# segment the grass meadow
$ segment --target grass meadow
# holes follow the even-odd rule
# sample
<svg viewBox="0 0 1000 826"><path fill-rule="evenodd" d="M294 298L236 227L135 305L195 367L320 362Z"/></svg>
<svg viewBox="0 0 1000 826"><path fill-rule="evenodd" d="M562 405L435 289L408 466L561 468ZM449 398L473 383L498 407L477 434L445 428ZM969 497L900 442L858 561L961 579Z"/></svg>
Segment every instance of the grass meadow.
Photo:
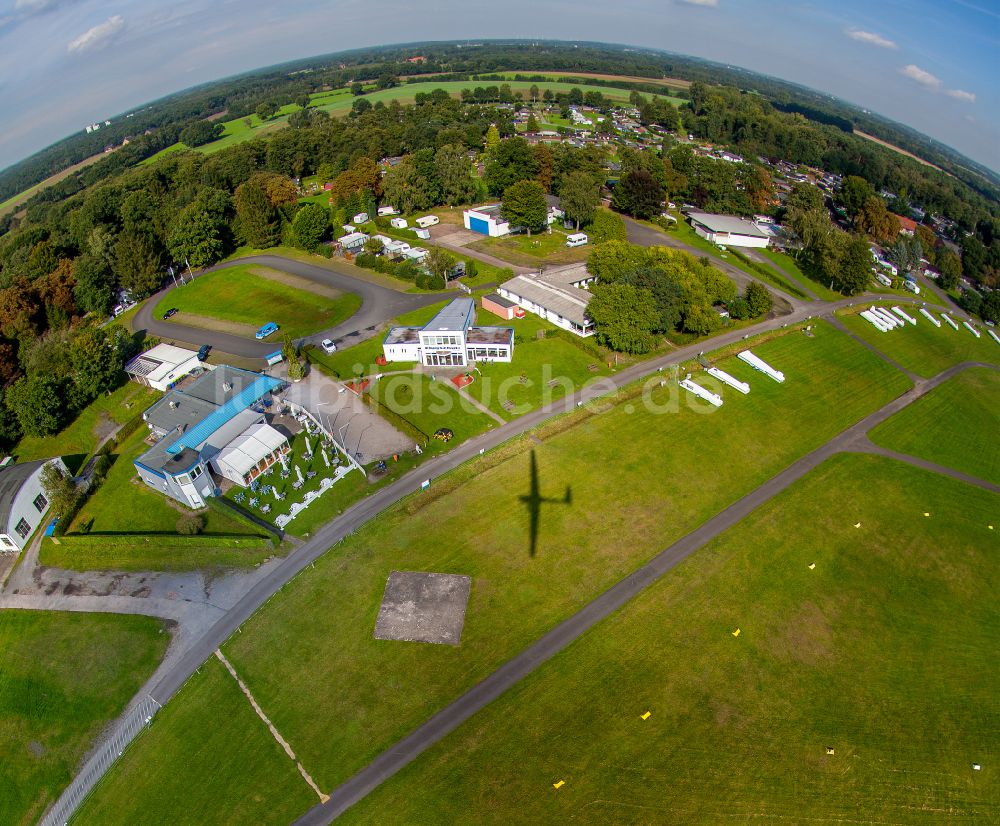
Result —
<svg viewBox="0 0 1000 826"><path fill-rule="evenodd" d="M876 444L953 468L1000 485L1000 371L987 368L971 368L947 381L873 430L869 436Z"/></svg>
<svg viewBox="0 0 1000 826"><path fill-rule="evenodd" d="M612 823L842 822L921 823L993 822L1000 807L998 664L995 653L1000 643L998 537L985 526L999 508L996 495L878 456L839 455L708 545L480 713L346 813L341 822ZM932 519L922 517L928 501L934 502Z"/></svg>
<svg viewBox="0 0 1000 826"><path fill-rule="evenodd" d="M723 390L727 403L713 414L681 395L673 382L595 413L579 410L540 429L539 441L523 436L439 479L352 535L272 599L223 647L270 717L324 791L330 789L544 632L724 506L909 387L908 380L858 344L826 325L818 325L814 339L795 331L754 348L787 376L786 384L777 385L730 357L720 366L752 384L749 397ZM375 641L371 635L386 580L392 569L470 574L474 584L460 647L428 646ZM174 765L173 783L198 785L200 796L240 775L221 751L219 769L210 776L181 760L159 740L146 737L126 757L123 768L97 790L103 811L113 811L126 797L144 799L143 786L154 781L156 765ZM541 495L565 501L542 506L536 553L532 554L528 515L520 497L529 491L531 451L537 460ZM175 807L143 806L143 823L191 822L191 811L179 801ZM223 804L232 787L226 785L218 804L197 813L202 820L237 822ZM188 718L194 732L214 725L215 714Z"/></svg>
<svg viewBox="0 0 1000 826"><path fill-rule="evenodd" d="M117 716L163 658L169 638L160 621L146 617L105 614L4 610L0 612L0 823L22 826L36 822L71 779L80 762L106 724Z"/></svg>

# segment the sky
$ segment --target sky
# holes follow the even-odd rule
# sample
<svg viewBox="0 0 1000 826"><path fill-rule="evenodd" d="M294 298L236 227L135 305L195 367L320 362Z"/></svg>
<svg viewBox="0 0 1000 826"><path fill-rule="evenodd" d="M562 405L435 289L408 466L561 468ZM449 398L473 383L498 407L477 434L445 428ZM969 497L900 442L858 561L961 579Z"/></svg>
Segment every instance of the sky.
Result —
<svg viewBox="0 0 1000 826"><path fill-rule="evenodd" d="M615 0L506 1L494 4L431 0L419 4L397 0L210 0L0 0L0 169L96 121L102 121L162 96L203 82L294 59L391 42L488 38L543 38L623 43L688 54L758 71L818 89L911 126L1000 172L1000 58L1000 2L996 0Z"/></svg>

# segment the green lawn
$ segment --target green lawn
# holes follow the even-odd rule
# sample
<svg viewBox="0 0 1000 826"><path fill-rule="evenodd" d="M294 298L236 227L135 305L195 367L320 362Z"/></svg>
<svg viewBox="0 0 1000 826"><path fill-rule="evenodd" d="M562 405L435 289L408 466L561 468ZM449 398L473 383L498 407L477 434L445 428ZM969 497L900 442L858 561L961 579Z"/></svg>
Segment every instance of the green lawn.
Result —
<svg viewBox="0 0 1000 826"><path fill-rule="evenodd" d="M171 825L178 823L247 824L286 824L318 801L291 761L275 741L223 665L213 656L184 686L132 748L117 762L73 818L73 824ZM201 729L200 720L212 719L212 725ZM198 777L212 782L191 781Z"/></svg>
<svg viewBox="0 0 1000 826"><path fill-rule="evenodd" d="M443 378L435 380L424 374L389 376L370 385L368 389L372 396L389 409L402 417L430 438L439 428L446 427L453 431L453 439L447 444L431 437L428 447L432 452L452 447L488 429L497 426L496 422L459 394L449 380Z"/></svg>
<svg viewBox="0 0 1000 826"><path fill-rule="evenodd" d="M518 265L535 266L542 261L559 264L580 262L586 260L591 248L587 246L570 248L566 246L567 231L553 228L551 233L545 232L535 233L530 236L519 234L496 238L488 238L473 242L469 248L489 254Z"/></svg>
<svg viewBox="0 0 1000 826"><path fill-rule="evenodd" d="M251 327L255 329L270 321L278 322L282 332L296 338L335 326L350 317L360 306L360 298L352 293L340 293L334 290L306 291L274 279L288 277L269 268L252 265L240 265L206 274L162 298L153 311L155 317L160 317L171 307L181 311L170 320L198 325L198 320L192 320L191 315L204 319L217 319Z"/></svg>
<svg viewBox="0 0 1000 826"><path fill-rule="evenodd" d="M873 430L870 436L876 444L938 463L995 483L1000 484L1000 441L997 437L1000 415L1000 371L983 368L973 368L955 376Z"/></svg>
<svg viewBox="0 0 1000 826"><path fill-rule="evenodd" d="M161 621L141 616L4 610L0 612L0 823L28 825L37 821L70 780L98 735L121 711L163 658L169 638Z"/></svg>
<svg viewBox="0 0 1000 826"><path fill-rule="evenodd" d="M935 327L913 307L904 307L907 313L917 320L917 325L882 333L855 312L872 305L860 303L849 311L838 311L838 316L848 329L874 344L884 353L906 368L923 377L932 377L953 364L965 361L979 361L1000 365L1000 346L984 332L978 340L962 326L956 331L942 321L940 328ZM933 315L940 320L940 310L929 308Z"/></svg>
<svg viewBox="0 0 1000 826"><path fill-rule="evenodd" d="M560 335L552 335L556 328L536 316L528 314L523 318L507 322L496 318L495 324L514 327L515 343L512 363L479 363L473 373L475 380L466 390L502 417L510 419L570 394L584 385L598 380L611 372L603 358L585 350ZM539 340L538 333L550 334ZM484 320L489 314L481 311Z"/></svg>
<svg viewBox="0 0 1000 826"><path fill-rule="evenodd" d="M664 547L785 466L906 389L908 381L860 345L823 324L811 339L795 331L754 348L789 377L782 386L767 380L731 357L720 365L753 385L749 397L723 391L728 404L713 412L655 380L647 395L612 406L602 413L573 412L577 425L568 429L557 421L541 430L541 445L527 438L518 439L440 479L352 535L272 599L224 648L259 700L323 789L330 789L455 696ZM371 634L387 576L392 569L466 573L475 579L460 647L430 646L375 641ZM535 451L541 494L559 501L543 506L535 554L531 554L528 515L519 498L529 491L530 451ZM189 783L213 787L217 778L177 765ZM220 784L233 776L228 765L217 774ZM207 714L187 735L213 723ZM107 792L117 798L129 792L121 787Z"/></svg>
<svg viewBox="0 0 1000 826"><path fill-rule="evenodd" d="M801 284L811 290L820 300L836 301L845 297L840 293L806 275L798 266L794 259L790 255L771 249L755 250L768 258L793 277Z"/></svg>
<svg viewBox="0 0 1000 826"><path fill-rule="evenodd" d="M612 823L994 823L1000 804L997 737L1000 628L998 537L985 526L998 514L998 496L901 464L870 456L840 455L683 563L347 812L341 822ZM934 502L932 519L923 518L927 500Z"/></svg>
<svg viewBox="0 0 1000 826"><path fill-rule="evenodd" d="M120 425L140 414L160 396L159 392L128 381L110 394L99 397L80 413L74 421L57 434L45 437L24 437L13 451L20 462L56 456L63 456L71 470L77 470L103 439Z"/></svg>

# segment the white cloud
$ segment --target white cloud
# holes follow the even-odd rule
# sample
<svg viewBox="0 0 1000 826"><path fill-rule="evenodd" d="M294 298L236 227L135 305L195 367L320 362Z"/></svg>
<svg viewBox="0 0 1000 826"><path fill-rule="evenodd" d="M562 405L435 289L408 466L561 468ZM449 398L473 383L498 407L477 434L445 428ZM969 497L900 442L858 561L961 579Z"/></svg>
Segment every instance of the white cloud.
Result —
<svg viewBox="0 0 1000 826"><path fill-rule="evenodd" d="M718 6L718 0L679 0L684 4L703 7L711 7L713 8Z"/></svg>
<svg viewBox="0 0 1000 826"><path fill-rule="evenodd" d="M883 48L897 50L899 46L893 41L883 37L879 34L855 28L844 31L847 36L857 41Z"/></svg>
<svg viewBox="0 0 1000 826"><path fill-rule="evenodd" d="M974 93L958 89L948 89L946 94L960 101L971 103L975 103L976 99L976 94Z"/></svg>
<svg viewBox="0 0 1000 826"><path fill-rule="evenodd" d="M122 31L125 25L125 19L120 15L114 15L104 22L93 27L70 42L67 47L67 51L72 54L77 54L106 46Z"/></svg>
<svg viewBox="0 0 1000 826"><path fill-rule="evenodd" d="M942 85L942 80L913 64L909 64L899 70L903 75L930 89L939 89Z"/></svg>

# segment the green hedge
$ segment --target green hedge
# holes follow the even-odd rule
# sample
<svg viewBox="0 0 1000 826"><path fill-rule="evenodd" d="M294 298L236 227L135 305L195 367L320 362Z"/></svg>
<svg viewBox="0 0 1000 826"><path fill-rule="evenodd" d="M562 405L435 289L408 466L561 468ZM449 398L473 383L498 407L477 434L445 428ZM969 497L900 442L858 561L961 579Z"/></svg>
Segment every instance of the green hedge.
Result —
<svg viewBox="0 0 1000 826"><path fill-rule="evenodd" d="M94 533L82 534L72 533L60 537L60 544L83 548L117 548L142 547L153 545L160 548L179 549L187 549L195 547L208 548L236 547L247 548L270 546L270 540L258 535L229 535L201 534L186 536L175 534L146 534Z"/></svg>
<svg viewBox="0 0 1000 826"><path fill-rule="evenodd" d="M362 397L364 401L391 424L409 436L424 447L429 443L430 436L414 424L376 399L369 393L363 393Z"/></svg>

